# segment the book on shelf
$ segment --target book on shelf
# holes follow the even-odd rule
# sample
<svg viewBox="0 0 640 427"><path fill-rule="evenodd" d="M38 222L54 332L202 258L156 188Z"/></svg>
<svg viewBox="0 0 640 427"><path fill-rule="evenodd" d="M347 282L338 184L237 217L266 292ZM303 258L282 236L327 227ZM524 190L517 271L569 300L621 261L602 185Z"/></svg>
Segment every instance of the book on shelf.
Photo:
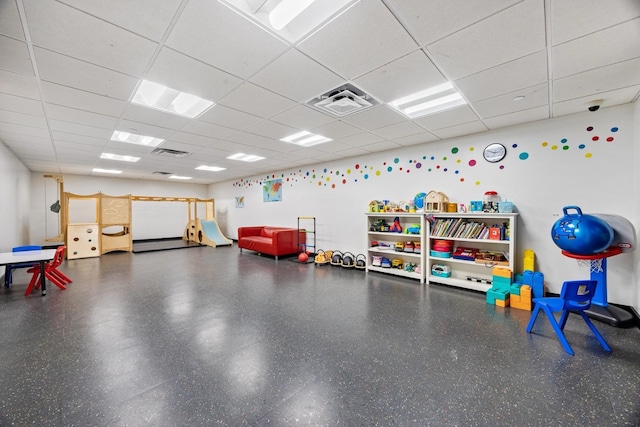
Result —
<svg viewBox="0 0 640 427"><path fill-rule="evenodd" d="M506 253L497 251L481 250L475 253L475 263L490 265L509 266L509 261Z"/></svg>

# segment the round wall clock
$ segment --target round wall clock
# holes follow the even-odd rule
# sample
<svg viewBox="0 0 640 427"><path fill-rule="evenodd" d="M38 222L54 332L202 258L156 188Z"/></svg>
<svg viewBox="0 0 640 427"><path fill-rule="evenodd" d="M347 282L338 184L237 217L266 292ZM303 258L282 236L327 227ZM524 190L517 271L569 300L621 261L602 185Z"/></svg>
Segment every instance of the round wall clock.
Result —
<svg viewBox="0 0 640 427"><path fill-rule="evenodd" d="M483 154L484 159L489 162L494 163L500 162L506 155L506 150L505 146L499 143L491 143L484 149Z"/></svg>

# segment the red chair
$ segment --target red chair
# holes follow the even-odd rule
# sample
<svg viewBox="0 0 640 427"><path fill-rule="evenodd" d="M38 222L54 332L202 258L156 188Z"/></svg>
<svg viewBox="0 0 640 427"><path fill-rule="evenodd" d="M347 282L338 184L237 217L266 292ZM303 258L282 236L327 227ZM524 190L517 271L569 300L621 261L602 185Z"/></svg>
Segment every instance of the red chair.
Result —
<svg viewBox="0 0 640 427"><path fill-rule="evenodd" d="M45 264L44 276L61 289L66 289L65 284L72 283L72 280L57 269L61 265L64 260L64 255L66 248L65 246L59 246L56 251L52 260ZM25 295L29 295L35 286L38 290L40 286L40 275L41 273L39 264L35 266L27 271L28 273L32 273L32 278L25 292Z"/></svg>

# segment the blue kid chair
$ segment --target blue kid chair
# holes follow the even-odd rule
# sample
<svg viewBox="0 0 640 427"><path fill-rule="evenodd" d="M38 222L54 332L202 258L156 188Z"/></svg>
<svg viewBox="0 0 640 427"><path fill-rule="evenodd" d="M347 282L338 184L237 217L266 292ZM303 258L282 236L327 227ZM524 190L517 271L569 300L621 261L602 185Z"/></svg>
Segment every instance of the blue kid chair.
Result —
<svg viewBox="0 0 640 427"><path fill-rule="evenodd" d="M532 302L536 304L525 332L530 333L541 309L546 313L547 317L566 352L572 355L575 355L564 335L563 330L570 312L579 313L605 350L610 352L611 349L601 335L584 312L591 307L591 300L594 296L597 282L592 280L577 280L575 281L565 281L563 284L560 297L550 297L534 298ZM553 312L561 311L559 322L556 322Z"/></svg>

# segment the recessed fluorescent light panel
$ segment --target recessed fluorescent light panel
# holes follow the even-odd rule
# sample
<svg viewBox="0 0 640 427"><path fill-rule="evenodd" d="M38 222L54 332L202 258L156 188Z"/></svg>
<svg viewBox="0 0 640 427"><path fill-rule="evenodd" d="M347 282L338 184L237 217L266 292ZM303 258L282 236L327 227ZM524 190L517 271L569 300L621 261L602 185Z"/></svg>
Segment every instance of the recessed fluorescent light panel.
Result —
<svg viewBox="0 0 640 427"><path fill-rule="evenodd" d="M260 156L241 153L238 153L231 156L227 157L227 159L243 161L248 162L253 162L265 159L265 158Z"/></svg>
<svg viewBox="0 0 640 427"><path fill-rule="evenodd" d="M222 171L226 169L221 167L211 166L201 165L201 166L194 168L197 170L202 170L214 172Z"/></svg>
<svg viewBox="0 0 640 427"><path fill-rule="evenodd" d="M115 130L110 140L115 141L129 143L133 144L146 146L155 147L164 142L164 139L155 138L150 136L139 135L126 132L119 131Z"/></svg>
<svg viewBox="0 0 640 427"><path fill-rule="evenodd" d="M320 135L313 134L307 131L303 131L292 135L285 138L281 139L281 141L290 143L298 145L304 147L308 147L326 142L333 140Z"/></svg>
<svg viewBox="0 0 640 427"><path fill-rule="evenodd" d="M189 118L195 118L209 108L214 105L214 102L189 94L175 90L154 82L143 80L134 94L132 101L133 103Z"/></svg>
<svg viewBox="0 0 640 427"><path fill-rule="evenodd" d="M123 172L119 170L104 169L98 168L93 168L93 172L100 173L115 174L119 174Z"/></svg>
<svg viewBox="0 0 640 427"><path fill-rule="evenodd" d="M461 94L457 92L451 83L445 83L407 96L394 101L388 104L392 107L410 118L415 118L437 113L446 110L462 105L467 104Z"/></svg>
<svg viewBox="0 0 640 427"><path fill-rule="evenodd" d="M359 1L360 0L263 0L259 1L251 0L218 0L255 24L272 32L292 43L297 41L313 31L328 23Z"/></svg>
<svg viewBox="0 0 640 427"><path fill-rule="evenodd" d="M140 157L129 156L125 155L120 155L109 153L102 153L100 157L102 159L114 160L118 161L131 162L136 162L140 160Z"/></svg>
<svg viewBox="0 0 640 427"><path fill-rule="evenodd" d="M188 180L192 179L192 177L184 176L174 175L169 176L170 179L183 180Z"/></svg>

